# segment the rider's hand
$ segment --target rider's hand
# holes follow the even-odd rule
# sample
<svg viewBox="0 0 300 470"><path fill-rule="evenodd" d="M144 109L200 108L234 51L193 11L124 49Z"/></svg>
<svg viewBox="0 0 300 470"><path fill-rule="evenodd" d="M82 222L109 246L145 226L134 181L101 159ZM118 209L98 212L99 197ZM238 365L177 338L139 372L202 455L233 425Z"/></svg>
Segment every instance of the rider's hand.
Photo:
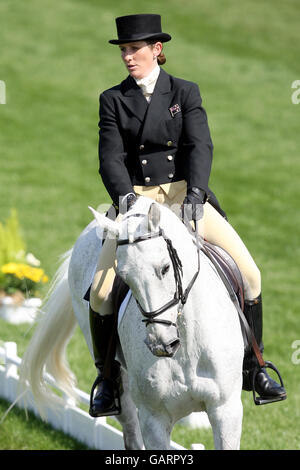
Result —
<svg viewBox="0 0 300 470"><path fill-rule="evenodd" d="M182 217L183 220L187 220L191 221L193 220L197 221L203 218L203 206L207 199L205 191L200 189L201 188L193 187L188 189L187 194L185 198L181 207Z"/></svg>

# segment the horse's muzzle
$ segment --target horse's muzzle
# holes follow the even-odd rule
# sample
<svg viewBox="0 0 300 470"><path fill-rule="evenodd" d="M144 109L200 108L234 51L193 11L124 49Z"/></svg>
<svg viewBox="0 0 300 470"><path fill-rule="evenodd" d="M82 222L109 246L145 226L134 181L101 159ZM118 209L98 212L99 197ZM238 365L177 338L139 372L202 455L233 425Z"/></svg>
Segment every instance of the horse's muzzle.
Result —
<svg viewBox="0 0 300 470"><path fill-rule="evenodd" d="M157 356L158 357L174 357L180 346L180 338L176 338L167 344L161 344L153 343L146 339L145 343L153 355Z"/></svg>

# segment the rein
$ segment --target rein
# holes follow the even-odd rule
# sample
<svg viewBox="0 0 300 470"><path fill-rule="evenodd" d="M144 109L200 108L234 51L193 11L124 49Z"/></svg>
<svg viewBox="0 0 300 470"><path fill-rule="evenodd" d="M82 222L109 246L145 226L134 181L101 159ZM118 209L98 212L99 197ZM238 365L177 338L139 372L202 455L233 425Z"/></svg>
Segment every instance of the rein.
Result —
<svg viewBox="0 0 300 470"><path fill-rule="evenodd" d="M146 319L141 321L146 322L146 326L152 323L160 323L169 326L173 325L173 326L177 327L177 325L169 320L159 319L155 318L170 308L178 304L178 315L180 315L183 307L187 301L190 292L200 272L200 248L198 243L196 244L198 256L198 267L196 272L191 280L185 290L183 290L182 279L183 273L181 261L176 250L173 245L171 240L165 234L161 227L158 232L151 232L136 238L132 242L129 239L117 240L117 246L140 242L161 236L166 243L170 258L172 263L176 288L173 299L168 302L161 307L153 311L149 312L145 311L138 301L136 300L138 306L142 314ZM145 214L133 214L126 217L128 218L132 216L137 217L145 216Z"/></svg>

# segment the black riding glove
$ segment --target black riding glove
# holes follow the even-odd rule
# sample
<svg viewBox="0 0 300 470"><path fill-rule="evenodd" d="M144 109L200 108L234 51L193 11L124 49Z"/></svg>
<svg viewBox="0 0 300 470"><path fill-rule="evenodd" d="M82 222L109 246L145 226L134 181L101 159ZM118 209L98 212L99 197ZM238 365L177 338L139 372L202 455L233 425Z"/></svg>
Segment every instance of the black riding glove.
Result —
<svg viewBox="0 0 300 470"><path fill-rule="evenodd" d="M185 198L181 207L182 215L182 219L190 221L194 220L197 221L203 218L203 206L207 199L205 191L200 189L196 187L188 188L187 195Z"/></svg>
<svg viewBox="0 0 300 470"><path fill-rule="evenodd" d="M119 211L121 214L125 214L134 204L137 200L137 195L136 197L135 193L130 193L125 196L120 198L120 202Z"/></svg>

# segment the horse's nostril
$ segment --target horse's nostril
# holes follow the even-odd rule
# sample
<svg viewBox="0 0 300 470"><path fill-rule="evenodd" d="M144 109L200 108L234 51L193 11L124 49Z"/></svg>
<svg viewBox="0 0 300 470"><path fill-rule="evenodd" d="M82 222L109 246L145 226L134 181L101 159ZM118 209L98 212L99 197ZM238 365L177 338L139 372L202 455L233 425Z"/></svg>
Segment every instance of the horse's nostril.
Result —
<svg viewBox="0 0 300 470"><path fill-rule="evenodd" d="M177 339L173 341L166 346L165 347L166 352L167 352L170 357L174 356L178 349L179 349L180 345L180 341L181 340Z"/></svg>
<svg viewBox="0 0 300 470"><path fill-rule="evenodd" d="M180 345L180 341L181 340L177 339L175 340L171 343L170 344L171 347L174 348Z"/></svg>

